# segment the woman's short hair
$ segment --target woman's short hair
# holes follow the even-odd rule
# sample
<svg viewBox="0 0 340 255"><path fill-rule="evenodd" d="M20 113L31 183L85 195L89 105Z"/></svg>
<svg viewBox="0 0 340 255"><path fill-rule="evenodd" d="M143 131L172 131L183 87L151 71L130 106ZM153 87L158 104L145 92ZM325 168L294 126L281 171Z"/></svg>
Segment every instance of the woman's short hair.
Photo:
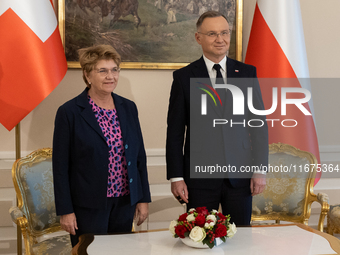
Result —
<svg viewBox="0 0 340 255"><path fill-rule="evenodd" d="M219 12L215 11L208 11L204 13L199 17L199 18L196 23L196 26L197 30L199 29L202 24L204 20L204 19L209 18L217 17L221 17L225 18L228 23L229 23L227 18L226 17L226 16Z"/></svg>
<svg viewBox="0 0 340 255"><path fill-rule="evenodd" d="M79 56L79 60L81 67L83 71L83 79L85 82L88 88L91 88L91 84L89 84L86 78L85 73L86 72L87 74L91 72L95 67L99 60L111 60L111 59L117 64L118 68L121 62L121 58L120 56L114 48L110 45L96 45L87 48L83 48L78 50Z"/></svg>

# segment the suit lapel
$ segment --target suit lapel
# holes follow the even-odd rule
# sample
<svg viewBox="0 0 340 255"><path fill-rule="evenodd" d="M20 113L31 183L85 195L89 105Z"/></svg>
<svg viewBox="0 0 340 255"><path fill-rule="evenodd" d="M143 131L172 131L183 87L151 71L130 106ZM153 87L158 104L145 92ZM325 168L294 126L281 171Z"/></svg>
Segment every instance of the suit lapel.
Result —
<svg viewBox="0 0 340 255"><path fill-rule="evenodd" d="M227 83L229 84L237 86L239 84L233 84L229 83L230 81L230 79L228 80L228 78L241 78L243 77L243 73L241 72L244 70L239 70L237 66L237 62L235 60L228 58L227 57ZM226 118L230 118L234 115L232 115L233 103L233 98L231 93L229 89L227 92L226 106L224 114L225 119ZM235 79L233 83L237 80Z"/></svg>
<svg viewBox="0 0 340 255"><path fill-rule="evenodd" d="M77 105L82 108L80 115L82 116L82 117L89 125L93 129L98 133L98 135L102 137L106 144L106 140L99 125L98 124L97 120L92 110L91 106L88 101L87 94L88 89L85 89L77 98Z"/></svg>
<svg viewBox="0 0 340 255"><path fill-rule="evenodd" d="M242 77L242 75L241 70L237 69L236 64L236 63L233 59L227 58L226 65L227 63L227 78L233 78Z"/></svg>
<svg viewBox="0 0 340 255"><path fill-rule="evenodd" d="M196 62L194 68L192 69L193 75L193 77L198 78L209 78L209 74L208 73L207 68L204 61L203 56L197 61ZM211 85L210 83L209 85Z"/></svg>
<svg viewBox="0 0 340 255"><path fill-rule="evenodd" d="M227 64L227 83L230 84L228 80L228 78L233 78L240 77L240 73L239 70L235 69L235 62L234 60L227 57L226 66ZM232 114L231 114L233 107L233 99L232 94L229 89L228 91L227 89L226 100L226 105L224 113L224 116L225 118L232 117ZM232 84L230 85L234 85L236 84Z"/></svg>
<svg viewBox="0 0 340 255"><path fill-rule="evenodd" d="M125 109L123 101L119 96L113 93L112 93L114 101L114 102L118 116L123 139L125 143L124 137L128 137L126 133L127 131L127 121L126 117L128 116Z"/></svg>

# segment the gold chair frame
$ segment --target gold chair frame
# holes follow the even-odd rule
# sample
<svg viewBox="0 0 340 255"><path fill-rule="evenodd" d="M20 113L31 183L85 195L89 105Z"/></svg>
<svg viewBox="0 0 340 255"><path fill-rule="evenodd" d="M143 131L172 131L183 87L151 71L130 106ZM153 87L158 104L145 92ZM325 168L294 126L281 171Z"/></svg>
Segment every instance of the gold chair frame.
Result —
<svg viewBox="0 0 340 255"><path fill-rule="evenodd" d="M15 189L17 195L18 205L17 207L11 207L10 212L13 222L15 223L20 227L24 240L25 250L26 250L25 254L29 255L34 254L33 249L34 244L38 243L37 239L45 235L57 232L62 230L59 222L58 221L54 223L46 229L37 231L33 227L33 220L29 209L27 205L27 199L25 190L23 185L20 179L20 170L23 165L27 165L32 166L33 164L41 162L52 158L52 148L45 148L34 151L30 154L15 161L12 168L12 176Z"/></svg>
<svg viewBox="0 0 340 255"><path fill-rule="evenodd" d="M285 221L301 223L308 225L308 221L310 217L311 213L311 206L313 202L318 202L321 206L321 212L319 217L318 228L319 231L323 231L324 220L329 210L329 205L328 198L327 194L323 193L314 194L313 190L314 182L317 170L316 167L310 167L309 169L311 170L307 179L305 187L305 195L303 207L303 213L298 216L286 215L282 213L278 212L273 212L270 214L262 215L258 215L252 214L252 221L262 221L275 220L277 224L281 221ZM295 147L291 145L279 143L274 143L269 145L269 154L282 153L282 152L288 154L302 158L306 158L309 162L310 166L317 165L317 159L312 153L305 151L300 150Z"/></svg>

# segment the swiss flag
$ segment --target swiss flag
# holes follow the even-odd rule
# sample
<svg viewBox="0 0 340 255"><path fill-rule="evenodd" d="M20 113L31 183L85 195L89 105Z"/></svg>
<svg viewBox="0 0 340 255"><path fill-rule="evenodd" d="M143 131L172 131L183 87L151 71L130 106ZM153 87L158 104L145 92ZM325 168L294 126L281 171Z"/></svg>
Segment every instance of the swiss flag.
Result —
<svg viewBox="0 0 340 255"><path fill-rule="evenodd" d="M57 24L57 21L51 0L1 0L0 3L0 123L10 131L17 124L54 90L63 78L67 70L67 64Z"/></svg>
<svg viewBox="0 0 340 255"><path fill-rule="evenodd" d="M310 86L309 82L301 82L301 78L309 78L309 74L302 23L300 5L299 0L284 0L280 1L266 0L257 0L250 37L246 54L245 63L251 64L257 67L257 73L259 78L293 78L288 81L288 87L304 88L310 90ZM287 115L281 116L280 108L266 118L269 119L291 119L296 120L298 124L294 127L288 128L281 125L277 122L273 127L271 122L268 122L269 134L269 143L276 143L280 142L292 145L299 149L313 153L320 164L320 159L318 143L314 120L312 116L305 115L299 109L295 108L294 110L287 111ZM260 83L261 89L266 110L272 106L272 88L266 84ZM288 79L279 79L271 87L285 87ZM303 105L310 113L312 108L312 99ZM314 183L316 184L321 176L318 172Z"/></svg>

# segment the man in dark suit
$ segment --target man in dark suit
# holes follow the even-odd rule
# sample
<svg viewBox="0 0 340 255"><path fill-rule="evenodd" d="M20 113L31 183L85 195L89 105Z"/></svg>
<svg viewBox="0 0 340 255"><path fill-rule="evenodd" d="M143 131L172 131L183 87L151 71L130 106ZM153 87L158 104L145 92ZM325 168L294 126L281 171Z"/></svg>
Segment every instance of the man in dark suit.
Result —
<svg viewBox="0 0 340 255"><path fill-rule="evenodd" d="M192 113L190 91L194 89L190 83L191 78L210 78L212 82L221 83L229 84L231 80L243 93L247 95L247 87L251 87L253 91L252 95L254 108L258 110L264 110L260 88L256 76L256 68L231 59L226 57L230 44L230 32L227 18L220 13L213 11L209 11L201 15L197 22L197 31L195 35L196 41L202 46L203 56L198 60L181 69L174 72L168 112L168 124L166 149L167 171L167 177L171 182L171 190L174 196L181 202L187 203L187 208L206 206L209 210L218 209L220 203L224 214L231 214L231 220L238 225L249 225L251 216L252 195L260 194L265 188L265 175L263 166L268 165L268 132L265 117L252 114L245 103L245 111L242 116L245 125L210 127L202 122L209 129L201 135L202 142L193 139L193 126L190 117ZM237 169L237 173L226 172L225 178L192 178L189 170L193 163L189 157L193 150L200 150L205 149L202 159L207 158L211 163L215 159L223 157L223 163ZM222 91L221 96L224 105L223 114L224 119L233 119L239 123L241 117L233 115L229 108L232 108L232 97L230 91ZM259 171L245 173L240 175L239 170L246 166L249 170L252 166L257 166ZM256 120L263 124L256 127L251 127L249 120ZM242 81L233 78L251 78L244 85ZM217 148L210 148L206 145L218 144Z"/></svg>

